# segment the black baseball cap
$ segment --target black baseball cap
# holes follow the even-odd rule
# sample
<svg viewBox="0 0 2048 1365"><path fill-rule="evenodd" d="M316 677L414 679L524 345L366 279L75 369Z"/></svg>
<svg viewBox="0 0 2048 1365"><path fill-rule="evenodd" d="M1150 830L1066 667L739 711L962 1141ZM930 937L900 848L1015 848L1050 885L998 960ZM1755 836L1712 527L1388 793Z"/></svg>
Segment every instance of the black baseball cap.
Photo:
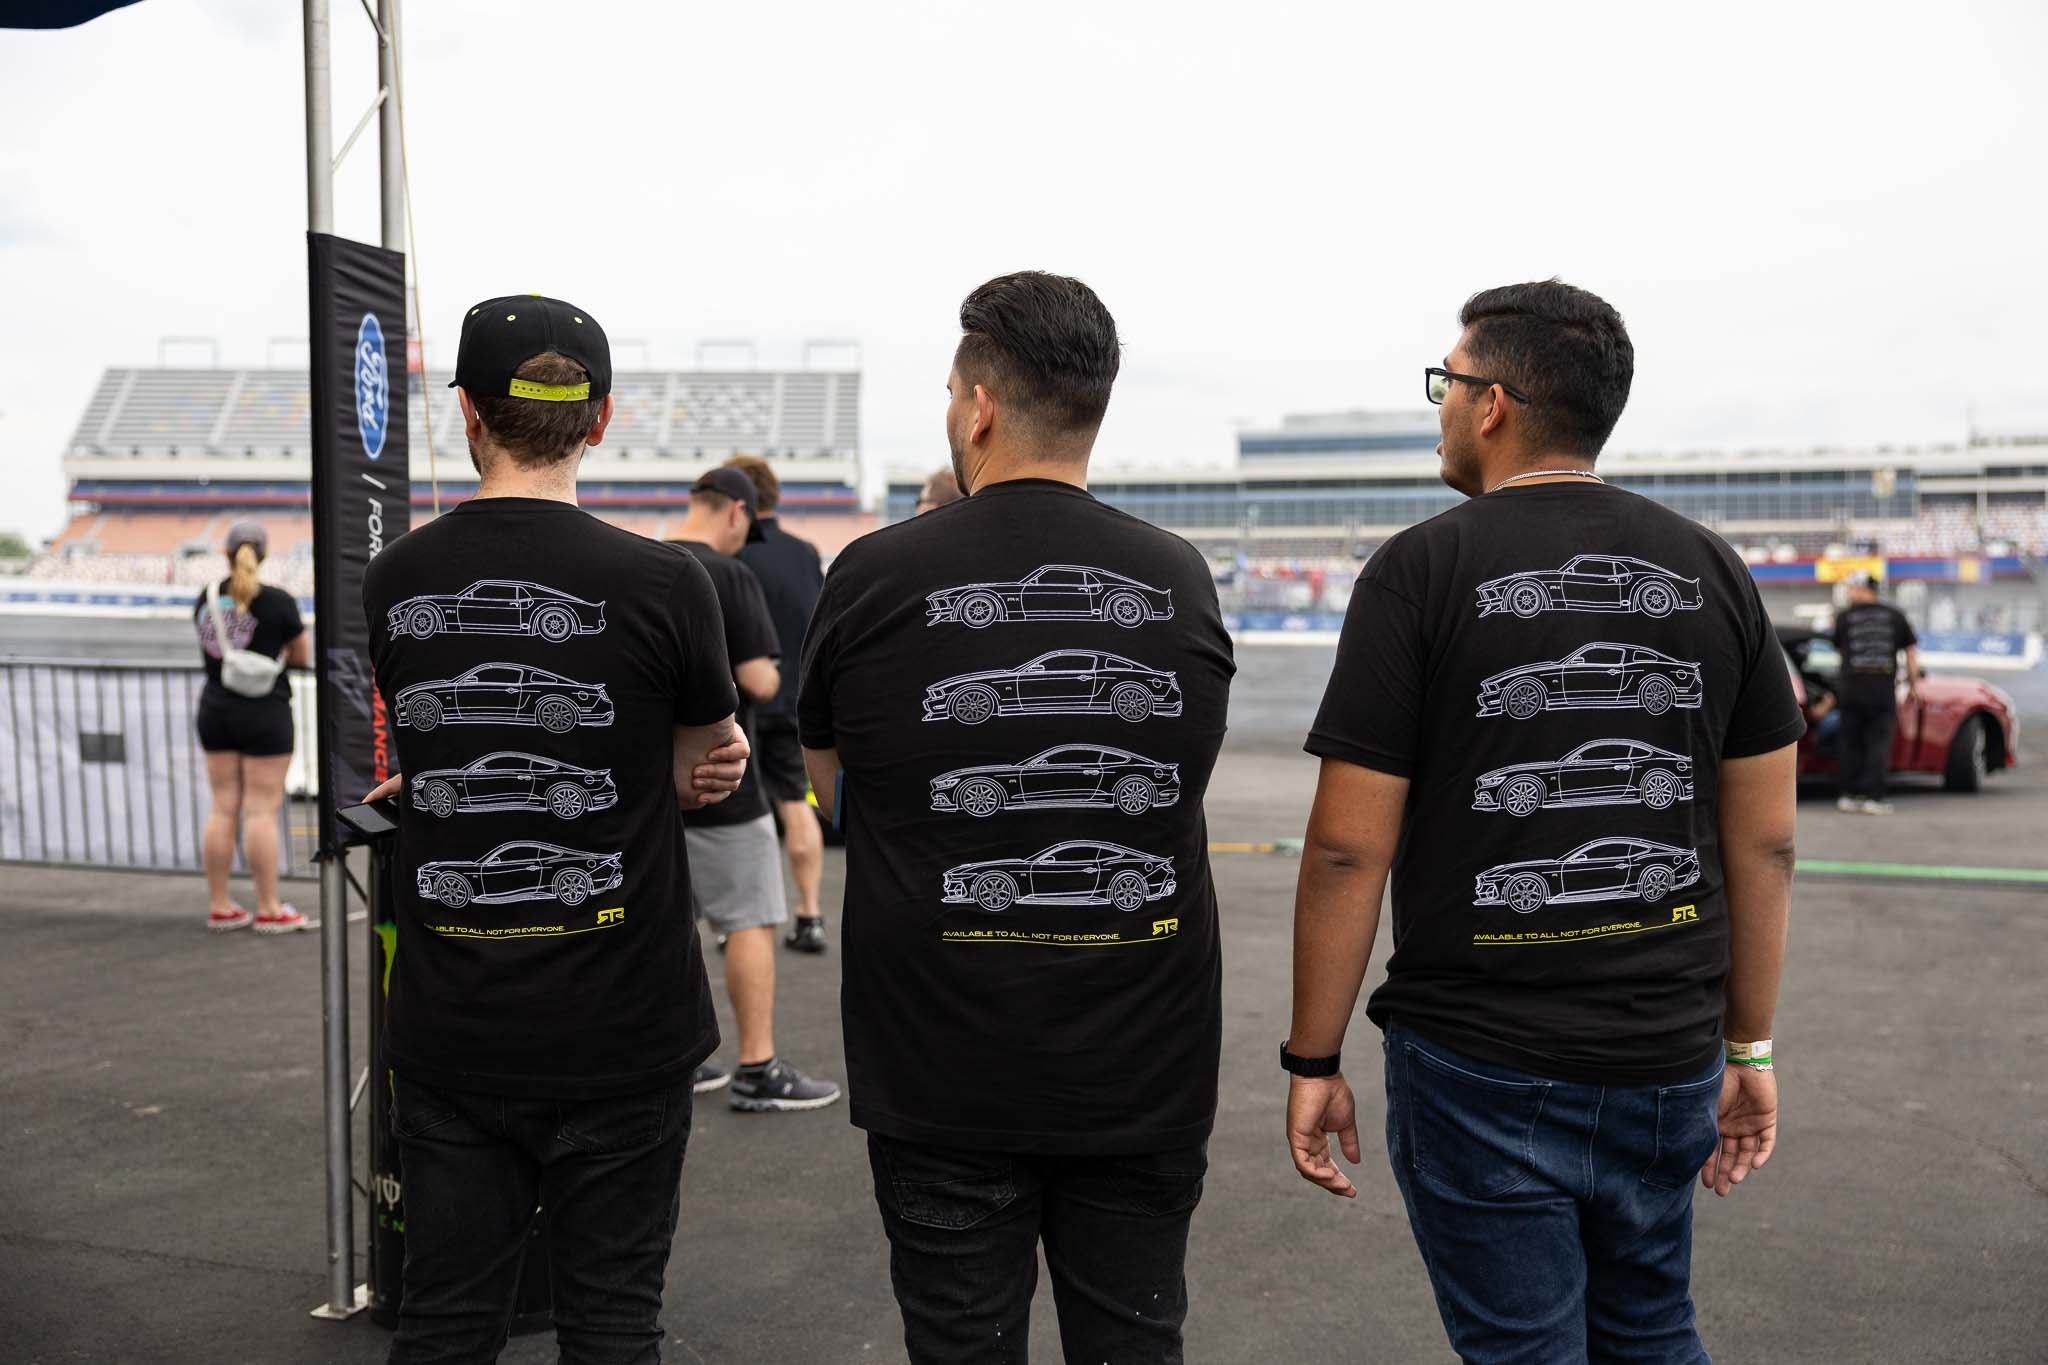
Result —
<svg viewBox="0 0 2048 1365"><path fill-rule="evenodd" d="M717 492L738 501L745 507L749 519L748 542L761 542L766 539L758 521L758 492L753 482L739 469L729 466L719 466L706 471L692 486L692 493L703 491Z"/></svg>
<svg viewBox="0 0 2048 1365"><path fill-rule="evenodd" d="M472 395L523 397L543 401L575 401L604 398L612 388L612 368L607 334L590 314L564 301L533 294L496 297L471 308L462 321L455 377L449 387L459 386ZM589 377L586 384L548 385L516 378L516 371L530 359L551 351L581 364Z"/></svg>

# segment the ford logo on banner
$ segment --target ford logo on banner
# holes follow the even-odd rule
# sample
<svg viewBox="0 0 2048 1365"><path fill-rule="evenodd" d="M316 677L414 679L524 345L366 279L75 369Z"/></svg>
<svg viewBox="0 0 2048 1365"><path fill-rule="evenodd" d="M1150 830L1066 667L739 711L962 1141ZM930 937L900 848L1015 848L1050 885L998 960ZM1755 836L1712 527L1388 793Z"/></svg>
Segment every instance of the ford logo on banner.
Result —
<svg viewBox="0 0 2048 1365"><path fill-rule="evenodd" d="M375 313L365 313L361 318L355 350L354 381L355 410L359 433L366 455L374 461L381 455L388 429L390 398L389 373L382 328Z"/></svg>

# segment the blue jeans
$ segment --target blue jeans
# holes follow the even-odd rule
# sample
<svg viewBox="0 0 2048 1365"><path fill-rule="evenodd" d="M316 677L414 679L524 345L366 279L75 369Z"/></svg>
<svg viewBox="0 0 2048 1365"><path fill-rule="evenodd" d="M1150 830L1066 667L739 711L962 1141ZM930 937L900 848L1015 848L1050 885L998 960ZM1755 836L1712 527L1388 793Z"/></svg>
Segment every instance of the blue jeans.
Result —
<svg viewBox="0 0 2048 1365"><path fill-rule="evenodd" d="M1064 1357L1073 1362L1113 1361L1120 1365L1181 1365L1182 1327L1188 1308L1184 1269L1190 1221L1200 1198L1207 1163L1204 1146L1140 1155L1030 1156L925 1145L869 1134L869 1147L877 1200L890 1244L891 1279L904 1321L906 1350L913 1365L1018 1365L1027 1360L1027 1337L1041 1238L1052 1281Z"/></svg>
<svg viewBox="0 0 2048 1365"><path fill-rule="evenodd" d="M517 1283L536 1206L546 1209L557 1341L562 1365L649 1365L659 1361L661 1293L677 1216L680 1174L692 1115L691 1085L621 1097L576 1101L519 1099L437 1089L395 1077L393 1124L401 1147L406 1243L398 1327L388 1357L390 1365L490 1365L504 1346L514 1308Z"/></svg>
<svg viewBox="0 0 2048 1365"><path fill-rule="evenodd" d="M1555 1081L1470 1059L1395 1022L1385 1034L1388 1152L1451 1344L1466 1362L1622 1361L1685 1365L1709 1360L1697 1333L1689 1289L1693 1181L1717 1144L1721 1062L1677 1085L1621 1087Z"/></svg>

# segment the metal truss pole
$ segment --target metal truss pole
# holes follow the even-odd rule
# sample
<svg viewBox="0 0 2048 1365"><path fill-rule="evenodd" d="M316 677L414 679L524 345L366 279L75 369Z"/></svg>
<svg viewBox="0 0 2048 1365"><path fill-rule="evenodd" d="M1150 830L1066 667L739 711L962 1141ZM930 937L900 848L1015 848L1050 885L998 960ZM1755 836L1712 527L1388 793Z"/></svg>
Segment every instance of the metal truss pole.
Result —
<svg viewBox="0 0 2048 1365"><path fill-rule="evenodd" d="M379 34L379 86L385 93L379 114L380 161L381 245L389 251L405 251L405 209L401 125L398 111L400 20L398 0L378 0L377 19Z"/></svg>

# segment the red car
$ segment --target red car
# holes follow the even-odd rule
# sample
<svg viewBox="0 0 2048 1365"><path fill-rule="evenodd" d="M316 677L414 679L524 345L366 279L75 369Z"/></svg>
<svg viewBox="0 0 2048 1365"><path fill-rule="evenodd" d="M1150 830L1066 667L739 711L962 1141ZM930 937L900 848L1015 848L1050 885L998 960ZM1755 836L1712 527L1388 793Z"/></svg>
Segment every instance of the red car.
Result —
<svg viewBox="0 0 2048 1365"><path fill-rule="evenodd" d="M2011 696L1979 678L1923 673L1917 703L1901 692L1890 760L1890 772L1937 774L1951 791L1977 791L1992 773L2018 764L2018 719ZM1841 661L1830 639L1803 626L1779 626L1775 629L1787 656L1802 709L1812 719L1811 698L1820 691L1836 692ZM1811 726L1799 745L1799 775L1803 778L1835 775L1837 765L1831 751L1825 753L1817 728Z"/></svg>

